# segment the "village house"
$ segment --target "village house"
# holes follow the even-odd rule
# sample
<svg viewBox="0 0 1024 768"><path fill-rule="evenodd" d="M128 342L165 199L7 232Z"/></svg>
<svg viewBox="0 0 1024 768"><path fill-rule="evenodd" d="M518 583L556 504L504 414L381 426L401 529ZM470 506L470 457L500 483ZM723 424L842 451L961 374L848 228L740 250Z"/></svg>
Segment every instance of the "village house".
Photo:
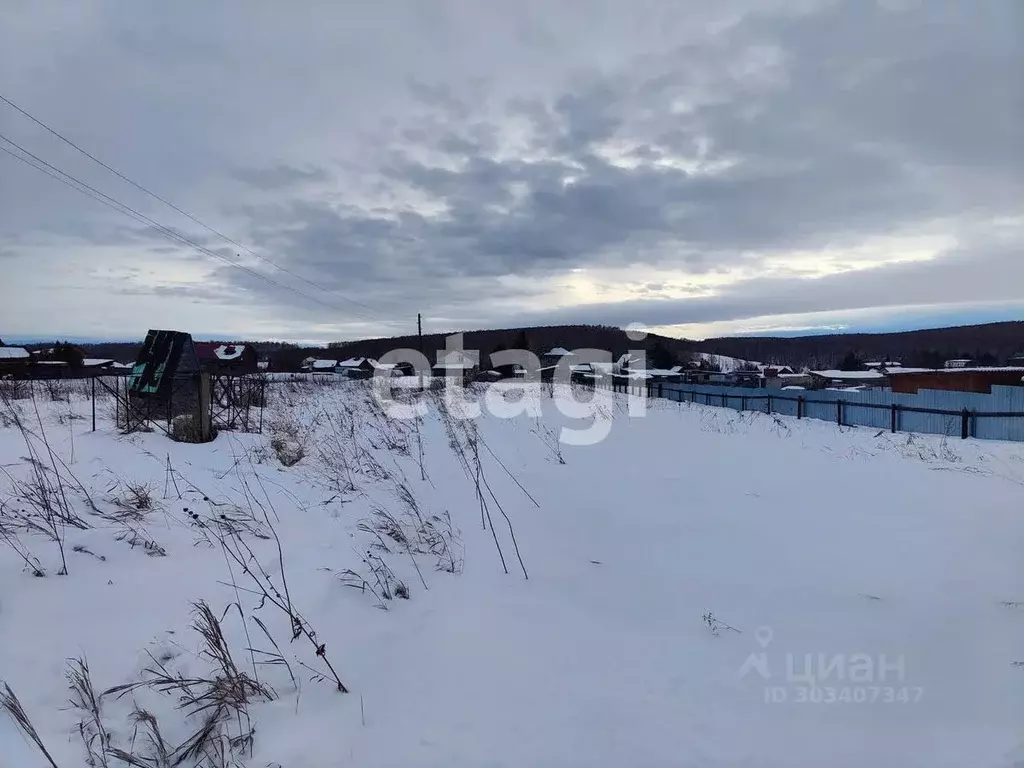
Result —
<svg viewBox="0 0 1024 768"><path fill-rule="evenodd" d="M560 363L563 359L575 357L574 353L562 347L555 347L541 355L541 363L542 367L547 367L554 366Z"/></svg>
<svg viewBox="0 0 1024 768"><path fill-rule="evenodd" d="M350 378L363 379L370 378L377 374L384 375L403 375L407 365L411 368L411 364L404 364L400 366L392 363L381 363L375 359L364 357L357 357L347 359L338 363L335 371Z"/></svg>
<svg viewBox="0 0 1024 768"><path fill-rule="evenodd" d="M722 385L726 385L731 383L730 374L705 368L697 368L684 371L683 380L688 383L697 384Z"/></svg>
<svg viewBox="0 0 1024 768"><path fill-rule="evenodd" d="M479 350L439 350L437 357L437 361L432 370L434 376L443 377L447 380L467 380L473 377L479 369Z"/></svg>
<svg viewBox="0 0 1024 768"><path fill-rule="evenodd" d="M882 388L888 386L889 380L887 374L877 370L851 371L833 370L809 371L813 387L818 389L835 388Z"/></svg>
<svg viewBox="0 0 1024 768"><path fill-rule="evenodd" d="M306 370L315 375L333 375L336 371L338 365L338 361L333 359L313 359Z"/></svg>
<svg viewBox="0 0 1024 768"><path fill-rule="evenodd" d="M916 394L921 389L934 390L958 391L990 394L993 386L1024 386L1024 366L1008 366L1006 367L958 367L933 370L929 369L917 369L895 370L890 372L891 388L894 393Z"/></svg>
<svg viewBox="0 0 1024 768"><path fill-rule="evenodd" d="M669 369L651 368L645 369L644 373L646 373L650 379L662 382L678 382L682 381L684 371L683 366L677 365Z"/></svg>
<svg viewBox="0 0 1024 768"><path fill-rule="evenodd" d="M766 387L773 388L799 387L806 388L813 386L814 381L812 376L808 373L786 372L781 371L770 377L766 371Z"/></svg>
<svg viewBox="0 0 1024 768"><path fill-rule="evenodd" d="M11 346L0 346L0 376L7 375L24 375L28 367L32 362L32 357L28 350L23 347Z"/></svg>
<svg viewBox="0 0 1024 768"><path fill-rule="evenodd" d="M201 342L193 341L193 346L201 369L214 374L225 374L240 375L253 374L257 372L259 359L255 350L251 345L214 342Z"/></svg>
<svg viewBox="0 0 1024 768"><path fill-rule="evenodd" d="M351 378L363 379L372 377L376 369L377 361L366 357L354 357L338 362L335 369L337 373L345 376Z"/></svg>

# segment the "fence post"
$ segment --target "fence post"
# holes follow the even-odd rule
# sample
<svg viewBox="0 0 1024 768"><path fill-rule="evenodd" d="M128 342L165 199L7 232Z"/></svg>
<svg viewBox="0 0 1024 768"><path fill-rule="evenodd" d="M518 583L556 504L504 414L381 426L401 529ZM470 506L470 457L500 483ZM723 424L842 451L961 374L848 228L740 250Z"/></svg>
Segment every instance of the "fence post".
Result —
<svg viewBox="0 0 1024 768"><path fill-rule="evenodd" d="M746 411L747 409L747 397L742 395L741 400L741 411Z"/></svg>
<svg viewBox="0 0 1024 768"><path fill-rule="evenodd" d="M964 408L961 415L962 424L961 425L961 433L962 439L967 439L970 435L970 411L966 408Z"/></svg>
<svg viewBox="0 0 1024 768"><path fill-rule="evenodd" d="M662 399L663 395L663 384L659 380L658 385L658 393L657 397Z"/></svg>
<svg viewBox="0 0 1024 768"><path fill-rule="evenodd" d="M804 403L804 396L798 396L797 401L797 419L803 419Z"/></svg>
<svg viewBox="0 0 1024 768"><path fill-rule="evenodd" d="M891 431L894 435L897 431L897 424L898 404L893 403L891 407Z"/></svg>
<svg viewBox="0 0 1024 768"><path fill-rule="evenodd" d="M768 394L767 399L767 412L770 416L772 413L772 396Z"/></svg>
<svg viewBox="0 0 1024 768"><path fill-rule="evenodd" d="M842 426L842 412L843 402L841 399L837 399L836 403L837 407L837 425Z"/></svg>
<svg viewBox="0 0 1024 768"><path fill-rule="evenodd" d="M94 375L91 381L91 388L92 402L91 406L92 414L92 432L96 432L96 380Z"/></svg>
<svg viewBox="0 0 1024 768"><path fill-rule="evenodd" d="M722 407L727 407L727 399L728 397L726 393L722 393L721 397L722 399Z"/></svg>
<svg viewBox="0 0 1024 768"><path fill-rule="evenodd" d="M211 377L209 372L204 371L200 373L198 405L199 411L200 442L209 442L212 438L212 414Z"/></svg>

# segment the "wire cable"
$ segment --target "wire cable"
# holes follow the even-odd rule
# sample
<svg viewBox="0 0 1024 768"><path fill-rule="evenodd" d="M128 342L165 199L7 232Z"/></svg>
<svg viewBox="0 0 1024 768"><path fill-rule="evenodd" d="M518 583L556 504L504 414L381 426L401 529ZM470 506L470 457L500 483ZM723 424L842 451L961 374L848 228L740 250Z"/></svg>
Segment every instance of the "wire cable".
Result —
<svg viewBox="0 0 1024 768"><path fill-rule="evenodd" d="M375 308L317 284L262 255L200 220L144 186L136 182L89 152L1 94L0 100L63 142L127 183L167 206L195 223L256 258L266 262L277 269L314 288L332 294L345 301L373 312L378 312Z"/></svg>
<svg viewBox="0 0 1024 768"><path fill-rule="evenodd" d="M36 161L38 165L0 145L0 150L77 191L136 221L150 225L166 236L180 243L193 247L202 253L239 269L274 286L290 291L301 297L331 309L338 308L238 263L199 244L187 237L167 227L51 164L0 133L0 139L14 147L28 157ZM369 322L381 322L375 319L344 309Z"/></svg>

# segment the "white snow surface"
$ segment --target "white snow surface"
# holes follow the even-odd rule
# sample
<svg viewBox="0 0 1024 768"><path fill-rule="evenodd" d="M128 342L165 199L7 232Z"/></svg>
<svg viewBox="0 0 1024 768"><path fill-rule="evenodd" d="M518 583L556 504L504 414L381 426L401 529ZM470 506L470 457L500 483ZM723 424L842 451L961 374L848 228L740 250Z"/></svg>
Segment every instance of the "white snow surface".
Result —
<svg viewBox="0 0 1024 768"><path fill-rule="evenodd" d="M85 656L97 691L139 680L156 659L173 673L200 677L212 668L191 625L194 601L205 600L220 618L238 667L253 673L249 648L274 651L252 617L263 620L295 674L297 688L282 665L259 665L257 675L277 692L276 700L249 704L254 744L237 762L250 768L395 767L399 766L589 768L862 766L1010 767L1024 762L1024 446L847 428L697 405L653 401L643 418L628 416L624 395L601 407L614 419L606 439L590 447L556 443L559 427L584 428L545 399L541 418L481 416L475 421L483 475L512 525L530 579L523 578L504 516L486 491L494 526L483 530L475 483L449 443L466 446L464 427L449 433L434 410L419 424L385 420L369 398L370 383L338 380L327 385L275 381L263 435L223 433L207 446L173 443L161 433L118 435L102 402L100 430L89 432L88 399L39 404L50 447L83 487L66 491L88 528L65 530L68 574L61 577L58 547L43 535L18 532L15 539L48 575L34 578L14 550L0 539L0 678L12 687L59 767L86 765L76 712L67 706L66 659ZM281 588L283 567L289 595L351 693L310 677L324 666L304 637L292 642L288 617L247 591L252 582L209 539L227 517L248 531L242 537ZM390 538L366 532L375 508L389 510L411 538L417 526L404 488L425 520L450 514L465 556L461 573L440 571L429 553L414 555ZM165 740L176 745L195 729L170 696L143 689L123 697L103 696L103 715L112 743L130 749L132 699L158 717ZM8 418L0 417L0 502L20 507L16 485L30 475L26 442ZM806 694L805 654L852 664L860 654L890 666L885 680L828 679ZM410 599L381 600L342 582L346 568L368 577L366 552L381 557L410 590ZM46 768L42 756L0 710L0 766ZM272 441L300 444L306 456L289 468L275 458ZM37 447L40 428L30 401L15 401ZM151 490L149 509L127 503L129 484ZM786 702L766 702L772 686L785 691ZM508 566L504 573L492 537L497 536ZM131 516L130 526L114 521L117 510ZM761 666L740 677L751 658ZM102 515L88 509L83 488Z"/></svg>
<svg viewBox="0 0 1024 768"><path fill-rule="evenodd" d="M694 357L697 361L702 360L712 364L717 364L723 373L729 373L754 366L761 368L765 367L765 364L733 357L706 352L697 352Z"/></svg>
<svg viewBox="0 0 1024 768"><path fill-rule="evenodd" d="M848 371L829 369L830 370L811 371L810 374L827 379L850 380L878 380L886 378L884 374L876 370Z"/></svg>
<svg viewBox="0 0 1024 768"><path fill-rule="evenodd" d="M230 361L241 358L245 349L245 345L237 344L235 345L219 345L214 351L218 359L226 361Z"/></svg>

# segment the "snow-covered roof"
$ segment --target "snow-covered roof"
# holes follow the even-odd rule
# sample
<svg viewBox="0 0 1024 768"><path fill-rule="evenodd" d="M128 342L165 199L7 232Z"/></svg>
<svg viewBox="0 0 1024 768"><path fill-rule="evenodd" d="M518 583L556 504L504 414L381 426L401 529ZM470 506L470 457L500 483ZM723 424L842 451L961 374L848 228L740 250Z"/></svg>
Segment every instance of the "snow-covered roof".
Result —
<svg viewBox="0 0 1024 768"><path fill-rule="evenodd" d="M996 372L1019 372L1024 373L1024 366L1003 366L999 367L964 367L935 369L907 368L891 371L890 374L895 375L915 373L931 373L952 374Z"/></svg>
<svg viewBox="0 0 1024 768"><path fill-rule="evenodd" d="M875 368L884 367L888 369L902 367L902 363L891 361L873 361L864 363L865 366L869 368Z"/></svg>
<svg viewBox="0 0 1024 768"><path fill-rule="evenodd" d="M550 357L561 357L575 354L562 347L554 347L544 355Z"/></svg>
<svg viewBox="0 0 1024 768"><path fill-rule="evenodd" d="M478 365L478 358L479 352L475 350L453 350L439 354L435 369L456 370L465 370L473 368Z"/></svg>
<svg viewBox="0 0 1024 768"><path fill-rule="evenodd" d="M717 363L721 368L723 372L731 372L741 367L748 366L752 364L760 367L764 365L758 362L745 360L728 356L705 352L697 352L695 358L711 363Z"/></svg>
<svg viewBox="0 0 1024 768"><path fill-rule="evenodd" d="M9 360L20 360L30 358L30 354L27 349L20 347L0 347L0 359Z"/></svg>
<svg viewBox="0 0 1024 768"><path fill-rule="evenodd" d="M666 377L677 376L680 372L676 368L670 369L649 368L641 372L648 374L649 377Z"/></svg>
<svg viewBox="0 0 1024 768"><path fill-rule="evenodd" d="M360 367L366 360L372 367L377 365L377 361L371 358L359 357L352 357L337 363L337 367L344 368L353 368Z"/></svg>
<svg viewBox="0 0 1024 768"><path fill-rule="evenodd" d="M241 358L245 349L245 345L220 345L213 350L218 359L227 361Z"/></svg>
<svg viewBox="0 0 1024 768"><path fill-rule="evenodd" d="M588 374L593 373L611 373L613 369L613 364L606 362L588 362L570 365L570 371L574 373Z"/></svg>
<svg viewBox="0 0 1024 768"><path fill-rule="evenodd" d="M248 345L205 341L194 341L194 348L198 359L204 363L232 363L241 362L246 351Z"/></svg>
<svg viewBox="0 0 1024 768"><path fill-rule="evenodd" d="M83 367L101 367L111 365L114 361L111 359L97 359L87 358L83 360Z"/></svg>
<svg viewBox="0 0 1024 768"><path fill-rule="evenodd" d="M817 376L828 379L849 380L877 380L884 379L885 375L878 371L868 370L864 371L821 370L823 371L809 371L810 375Z"/></svg>
<svg viewBox="0 0 1024 768"><path fill-rule="evenodd" d="M47 361L37 361L36 365L64 366L66 366L69 364L65 361L56 361L51 360Z"/></svg>
<svg viewBox="0 0 1024 768"><path fill-rule="evenodd" d="M311 367L315 370L321 370L334 369L338 364L337 360L328 360L318 359L313 361Z"/></svg>

